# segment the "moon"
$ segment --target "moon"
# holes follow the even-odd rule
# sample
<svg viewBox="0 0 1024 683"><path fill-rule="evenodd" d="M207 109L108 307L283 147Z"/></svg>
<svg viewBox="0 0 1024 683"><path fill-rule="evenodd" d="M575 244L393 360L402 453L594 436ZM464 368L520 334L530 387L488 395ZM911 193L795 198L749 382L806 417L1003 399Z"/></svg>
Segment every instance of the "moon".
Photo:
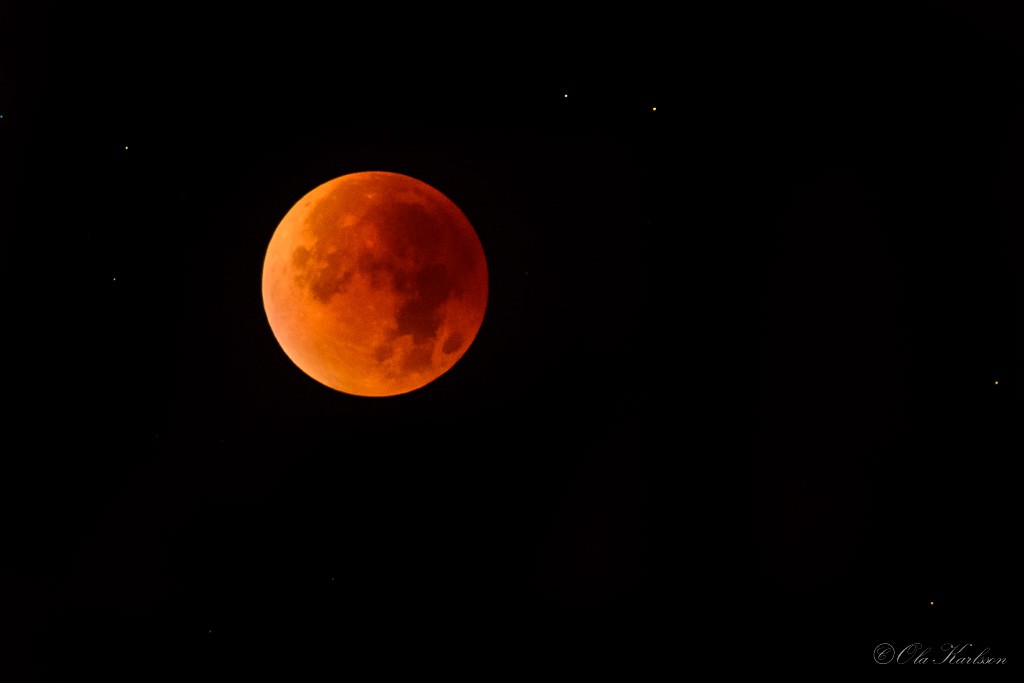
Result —
<svg viewBox="0 0 1024 683"><path fill-rule="evenodd" d="M470 221L450 199L423 181L399 173L370 171L343 175L320 185L303 196L279 222L267 249L262 276L262 297L270 328L284 352L304 373L326 386L346 394L380 397L407 393L423 387L451 369L471 346L482 324L488 300L488 271L483 247Z"/></svg>

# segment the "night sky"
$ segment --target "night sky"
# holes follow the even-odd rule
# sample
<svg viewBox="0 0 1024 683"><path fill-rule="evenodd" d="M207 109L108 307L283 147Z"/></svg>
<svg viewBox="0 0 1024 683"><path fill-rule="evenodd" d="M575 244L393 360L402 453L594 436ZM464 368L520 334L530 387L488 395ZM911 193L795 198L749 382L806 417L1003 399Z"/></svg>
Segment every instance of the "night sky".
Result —
<svg viewBox="0 0 1024 683"><path fill-rule="evenodd" d="M256 673L342 676L370 668L395 674L571 671L657 667L685 676L699 660L720 666L822 672L873 667L876 646L967 644L1014 663L1020 650L1009 625L1017 607L1015 459L1020 455L1024 85L1018 17L964 3L907 4L899 11L795 4L676 16L637 4L621 15L554 13L550 7L484 8L465 12L279 8L215 13L201 4L123 11L17 2L0 11L0 251L5 296L0 578L1 667L17 667L16 680L240 680ZM308 378L281 352L262 312L262 258L276 224L302 195L330 178L367 169L405 173L436 187L458 205L476 228L488 260L491 299L472 348L447 375L408 395L373 399L340 394Z"/></svg>

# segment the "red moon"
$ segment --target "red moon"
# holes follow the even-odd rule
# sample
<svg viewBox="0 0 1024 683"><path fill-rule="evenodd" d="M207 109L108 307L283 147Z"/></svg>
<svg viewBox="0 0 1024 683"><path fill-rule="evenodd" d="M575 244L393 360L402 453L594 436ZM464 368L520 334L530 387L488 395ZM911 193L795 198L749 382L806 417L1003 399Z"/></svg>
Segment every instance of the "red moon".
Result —
<svg viewBox="0 0 1024 683"><path fill-rule="evenodd" d="M306 374L326 386L348 394L379 397L402 394L421 388L451 369L472 344L482 323L488 299L488 272L483 248L471 223L453 202L428 184L403 174L376 171L348 174L323 183L301 198L284 216L269 242L262 275L262 299L271 330L287 356Z"/></svg>

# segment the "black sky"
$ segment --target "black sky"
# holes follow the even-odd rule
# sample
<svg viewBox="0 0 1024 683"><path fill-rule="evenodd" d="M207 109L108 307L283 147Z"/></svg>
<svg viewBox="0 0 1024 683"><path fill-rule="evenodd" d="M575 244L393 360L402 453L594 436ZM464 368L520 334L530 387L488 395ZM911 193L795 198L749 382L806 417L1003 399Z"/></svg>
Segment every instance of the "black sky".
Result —
<svg viewBox="0 0 1024 683"><path fill-rule="evenodd" d="M870 667L877 644L970 642L1014 661L1019 648L1006 627L1013 610L1013 457L1019 450L1021 108L1024 90L1012 15L954 3L875 9L795 5L675 18L643 7L608 16L556 14L537 8L463 18L274 9L233 13L178 6L127 12L20 4L1 14L0 149L8 370L3 467L3 642L38 680L71 680L93 673L144 680L221 678L299 666L340 675L359 667L491 671L553 659L577 668L653 661L686 673L692 657L797 670ZM263 315L259 284L264 249L277 222L302 194L334 176L366 169L404 172L439 188L469 216L486 251L491 280L488 312L476 342L451 372L416 393L383 400L345 396L307 379L280 351Z"/></svg>

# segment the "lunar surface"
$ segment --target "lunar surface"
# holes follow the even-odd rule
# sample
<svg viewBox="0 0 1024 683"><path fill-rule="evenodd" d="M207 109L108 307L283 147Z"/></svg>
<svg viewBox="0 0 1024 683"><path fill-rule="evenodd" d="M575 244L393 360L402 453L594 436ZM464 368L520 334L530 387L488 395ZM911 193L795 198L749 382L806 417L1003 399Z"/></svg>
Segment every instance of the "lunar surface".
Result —
<svg viewBox="0 0 1024 683"><path fill-rule="evenodd" d="M450 370L471 346L482 324L488 297L488 271L482 244L468 219L456 205L435 188L412 177L390 172L363 172L341 176L316 187L297 202L282 219L272 237L265 258L262 281L264 307L273 333L287 356L308 376L338 391L363 396L391 396L421 388Z"/></svg>

